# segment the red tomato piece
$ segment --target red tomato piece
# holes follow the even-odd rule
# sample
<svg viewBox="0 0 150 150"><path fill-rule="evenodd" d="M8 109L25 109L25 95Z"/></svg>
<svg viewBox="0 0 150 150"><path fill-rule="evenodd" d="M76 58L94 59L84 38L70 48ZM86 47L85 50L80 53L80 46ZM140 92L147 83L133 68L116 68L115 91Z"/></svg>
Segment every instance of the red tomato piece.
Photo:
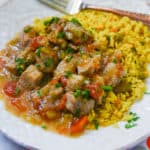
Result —
<svg viewBox="0 0 150 150"><path fill-rule="evenodd" d="M44 38L41 36L36 36L38 37L34 37L31 42L31 46L35 51L40 45L40 41Z"/></svg>
<svg viewBox="0 0 150 150"><path fill-rule="evenodd" d="M6 95L10 96L11 97L15 97L16 95L15 94L16 86L16 82L10 81L11 82L7 82L4 87L3 89Z"/></svg>
<svg viewBox="0 0 150 150"><path fill-rule="evenodd" d="M18 110L24 112L22 111L26 111L27 107L24 102L20 99L12 99L11 102L11 104L17 108Z"/></svg>

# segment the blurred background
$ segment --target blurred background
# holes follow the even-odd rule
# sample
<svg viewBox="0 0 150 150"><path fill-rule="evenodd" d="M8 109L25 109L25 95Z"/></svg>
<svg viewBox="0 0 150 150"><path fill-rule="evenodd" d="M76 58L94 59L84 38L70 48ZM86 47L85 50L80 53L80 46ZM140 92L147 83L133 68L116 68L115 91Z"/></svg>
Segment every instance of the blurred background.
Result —
<svg viewBox="0 0 150 150"><path fill-rule="evenodd" d="M39 17L40 18L45 16L49 16L54 15L52 16L58 15L62 15L61 13L51 8L50 8L37 0L0 0L0 49L2 49L7 41L11 38L12 38L15 33L16 32L20 30L25 25L26 25L33 22L32 21L35 17ZM150 0L100 0L83 0L86 2L103 6L116 8L121 9L128 10L136 12L140 12L150 14ZM0 150L26 150L26 149L16 144L9 140L0 133ZM146 146L145 141L138 146L133 149L134 150L146 150Z"/></svg>

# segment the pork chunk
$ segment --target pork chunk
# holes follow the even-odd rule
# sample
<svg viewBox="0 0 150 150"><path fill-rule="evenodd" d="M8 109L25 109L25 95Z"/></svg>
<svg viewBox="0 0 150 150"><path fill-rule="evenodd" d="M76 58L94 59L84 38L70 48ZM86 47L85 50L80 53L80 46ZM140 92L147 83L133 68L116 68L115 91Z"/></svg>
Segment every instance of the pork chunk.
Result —
<svg viewBox="0 0 150 150"><path fill-rule="evenodd" d="M20 77L20 78L18 82L18 86L23 89L30 90L34 89L39 83L42 77L42 73L33 65L30 65L22 74Z"/></svg>

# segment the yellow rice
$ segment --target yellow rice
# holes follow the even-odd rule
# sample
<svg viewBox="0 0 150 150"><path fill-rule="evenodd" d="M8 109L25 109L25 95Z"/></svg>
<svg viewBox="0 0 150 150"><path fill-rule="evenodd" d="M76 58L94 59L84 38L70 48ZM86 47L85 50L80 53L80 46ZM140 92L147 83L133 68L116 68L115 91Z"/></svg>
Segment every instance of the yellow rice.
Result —
<svg viewBox="0 0 150 150"><path fill-rule="evenodd" d="M96 116L98 119L101 126L106 126L117 122L118 121L123 119L129 110L131 105L136 101L142 99L143 94L146 89L145 82L145 78L149 77L148 68L148 64L150 61L150 32L147 26L140 22L137 22L126 17L120 17L114 14L99 11L89 10L85 10L73 16L64 16L69 20L74 17L78 19L81 23L83 27L93 33L95 40L99 41L101 46L100 49L107 51L109 53L113 52L116 49L121 50L123 55L122 60L125 69L127 73L125 80L131 83L131 92L124 92L116 94L113 92L109 92L104 103L102 107L96 115L93 110L89 116L89 120L93 120ZM42 19L35 19L34 24L35 29L42 35L45 34L44 31L45 25L44 27L43 23L47 18ZM116 40L120 35L123 40L117 43ZM108 36L109 38L109 44L108 41ZM93 128L89 126L88 128Z"/></svg>

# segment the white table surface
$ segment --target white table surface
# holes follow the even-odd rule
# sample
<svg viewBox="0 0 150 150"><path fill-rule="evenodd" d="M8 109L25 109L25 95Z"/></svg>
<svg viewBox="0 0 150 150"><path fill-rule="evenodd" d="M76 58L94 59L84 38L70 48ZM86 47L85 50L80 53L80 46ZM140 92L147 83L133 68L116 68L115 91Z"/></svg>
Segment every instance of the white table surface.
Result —
<svg viewBox="0 0 150 150"><path fill-rule="evenodd" d="M3 48L6 41L13 37L14 32L16 32L20 29L25 25L29 23L33 20L33 18L37 16L37 17L50 16L51 14L55 15L59 14L59 12L55 11L44 5L38 2L38 0L0 0L0 29L4 30L0 34L0 48ZM150 14L150 5L147 4L148 3L150 4L150 0L105 0L105 2L102 0L87 0L88 2L102 5L107 6L133 11L146 13ZM14 143L0 133L0 150L25 150L25 148L23 148ZM2 24L8 20L8 19L12 21L12 25L5 26ZM8 33L7 35L8 31L10 31L9 34Z"/></svg>

